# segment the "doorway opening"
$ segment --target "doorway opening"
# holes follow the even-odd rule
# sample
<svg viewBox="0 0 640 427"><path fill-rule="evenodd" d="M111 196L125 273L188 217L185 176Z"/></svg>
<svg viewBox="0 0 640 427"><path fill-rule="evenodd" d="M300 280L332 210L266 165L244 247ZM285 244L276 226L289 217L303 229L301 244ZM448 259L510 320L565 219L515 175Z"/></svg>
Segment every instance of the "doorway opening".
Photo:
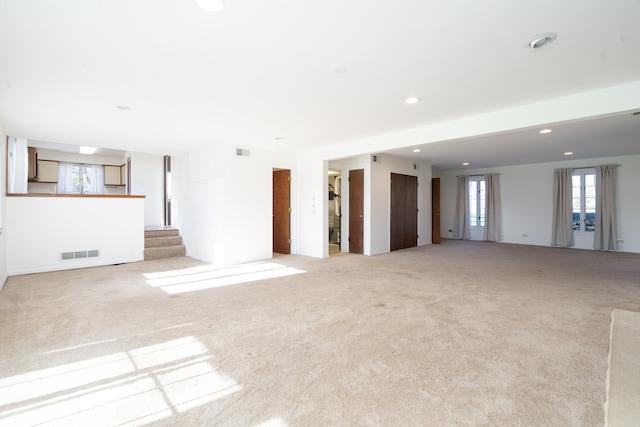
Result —
<svg viewBox="0 0 640 427"><path fill-rule="evenodd" d="M163 215L163 223L164 227L172 227L171 202L171 156L167 155L164 158L164 192Z"/></svg>
<svg viewBox="0 0 640 427"><path fill-rule="evenodd" d="M341 253L341 239L342 217L342 176L340 171L334 170L328 170L328 224L329 230L328 234L329 238L329 256Z"/></svg>

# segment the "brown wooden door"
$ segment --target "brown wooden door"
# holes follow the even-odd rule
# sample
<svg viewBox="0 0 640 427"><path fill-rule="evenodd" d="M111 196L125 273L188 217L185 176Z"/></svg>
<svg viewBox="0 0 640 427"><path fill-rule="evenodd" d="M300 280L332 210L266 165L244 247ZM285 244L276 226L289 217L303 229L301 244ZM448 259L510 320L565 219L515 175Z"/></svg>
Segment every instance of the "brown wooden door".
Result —
<svg viewBox="0 0 640 427"><path fill-rule="evenodd" d="M417 177L391 173L391 203L390 226L390 248L392 251L417 246L417 216L418 212L417 205Z"/></svg>
<svg viewBox="0 0 640 427"><path fill-rule="evenodd" d="M28 147L28 174L27 178L29 182L37 181L37 162L38 158L36 149L33 147Z"/></svg>
<svg viewBox="0 0 640 427"><path fill-rule="evenodd" d="M432 244L440 244L441 237L440 232L440 178L433 178L432 181Z"/></svg>
<svg viewBox="0 0 640 427"><path fill-rule="evenodd" d="M364 169L349 170L349 253L363 254L364 245L363 242L364 220Z"/></svg>
<svg viewBox="0 0 640 427"><path fill-rule="evenodd" d="M285 254L290 254L290 170L273 170L273 252Z"/></svg>

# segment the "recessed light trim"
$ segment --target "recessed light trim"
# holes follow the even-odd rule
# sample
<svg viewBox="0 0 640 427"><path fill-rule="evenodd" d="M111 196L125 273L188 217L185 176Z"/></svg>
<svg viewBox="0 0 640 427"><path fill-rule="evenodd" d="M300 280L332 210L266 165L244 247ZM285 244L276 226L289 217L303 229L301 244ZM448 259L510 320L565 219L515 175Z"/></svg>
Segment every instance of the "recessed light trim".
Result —
<svg viewBox="0 0 640 427"><path fill-rule="evenodd" d="M205 11L214 13L222 11L225 7L225 3L224 0L195 0L198 6Z"/></svg>
<svg viewBox="0 0 640 427"><path fill-rule="evenodd" d="M552 42L557 38L557 33L544 33L533 37L528 43L528 47L534 49L538 49L542 48L546 46Z"/></svg>
<svg viewBox="0 0 640 427"><path fill-rule="evenodd" d="M420 102L420 98L416 97L409 97L405 99L405 103L408 104L415 104L419 102Z"/></svg>
<svg viewBox="0 0 640 427"><path fill-rule="evenodd" d="M552 132L552 129L543 129L538 132L541 134L547 134Z"/></svg>

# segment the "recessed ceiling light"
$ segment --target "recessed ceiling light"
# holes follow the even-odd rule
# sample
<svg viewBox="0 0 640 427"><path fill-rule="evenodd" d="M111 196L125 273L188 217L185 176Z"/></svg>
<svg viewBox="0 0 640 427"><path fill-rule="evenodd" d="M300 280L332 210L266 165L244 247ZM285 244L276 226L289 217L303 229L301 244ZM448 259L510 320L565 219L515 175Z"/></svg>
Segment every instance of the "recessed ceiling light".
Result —
<svg viewBox="0 0 640 427"><path fill-rule="evenodd" d="M132 109L128 106L124 105L117 105L116 107L117 109L126 111Z"/></svg>
<svg viewBox="0 0 640 427"><path fill-rule="evenodd" d="M553 33L545 33L533 37L529 43L528 42L528 47L535 49L539 49L551 43L557 38L557 34Z"/></svg>
<svg viewBox="0 0 640 427"><path fill-rule="evenodd" d="M285 140L284 139L284 137L280 136L273 138L277 141Z"/></svg>
<svg viewBox="0 0 640 427"><path fill-rule="evenodd" d="M570 151L566 152L565 151L564 155L567 156L573 155L574 153Z"/></svg>
<svg viewBox="0 0 640 427"><path fill-rule="evenodd" d="M416 153L420 152L422 150L418 149L413 149L413 152Z"/></svg>
<svg viewBox="0 0 640 427"><path fill-rule="evenodd" d="M336 66L332 68L332 71L337 74L341 74L346 72L347 71L347 67L345 66Z"/></svg>
<svg viewBox="0 0 640 427"><path fill-rule="evenodd" d="M463 166L467 166L471 163L467 162L462 163Z"/></svg>
<svg viewBox="0 0 640 427"><path fill-rule="evenodd" d="M552 132L552 129L543 129L538 132L542 134L547 134Z"/></svg>
<svg viewBox="0 0 640 427"><path fill-rule="evenodd" d="M224 0L196 0L196 2L200 8L208 12L219 12L223 10L225 6Z"/></svg>
<svg viewBox="0 0 640 427"><path fill-rule="evenodd" d="M405 100L406 105L407 104L415 104L419 102L420 102L420 98L416 97L410 97Z"/></svg>

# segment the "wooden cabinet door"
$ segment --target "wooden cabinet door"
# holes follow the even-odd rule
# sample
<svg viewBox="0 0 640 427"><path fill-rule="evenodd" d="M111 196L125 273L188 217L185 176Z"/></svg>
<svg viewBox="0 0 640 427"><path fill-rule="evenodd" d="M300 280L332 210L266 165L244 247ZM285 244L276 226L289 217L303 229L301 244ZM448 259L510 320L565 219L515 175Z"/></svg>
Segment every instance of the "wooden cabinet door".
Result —
<svg viewBox="0 0 640 427"><path fill-rule="evenodd" d="M37 160L37 178L38 182L47 183L57 183L58 179L58 162L49 160Z"/></svg>
<svg viewBox="0 0 640 427"><path fill-rule="evenodd" d="M33 147L28 147L28 174L27 179L31 182L36 181L37 177L37 150Z"/></svg>
<svg viewBox="0 0 640 427"><path fill-rule="evenodd" d="M105 165L104 168L104 184L107 185L118 185L116 186L122 185L121 176L121 169L119 166Z"/></svg>

